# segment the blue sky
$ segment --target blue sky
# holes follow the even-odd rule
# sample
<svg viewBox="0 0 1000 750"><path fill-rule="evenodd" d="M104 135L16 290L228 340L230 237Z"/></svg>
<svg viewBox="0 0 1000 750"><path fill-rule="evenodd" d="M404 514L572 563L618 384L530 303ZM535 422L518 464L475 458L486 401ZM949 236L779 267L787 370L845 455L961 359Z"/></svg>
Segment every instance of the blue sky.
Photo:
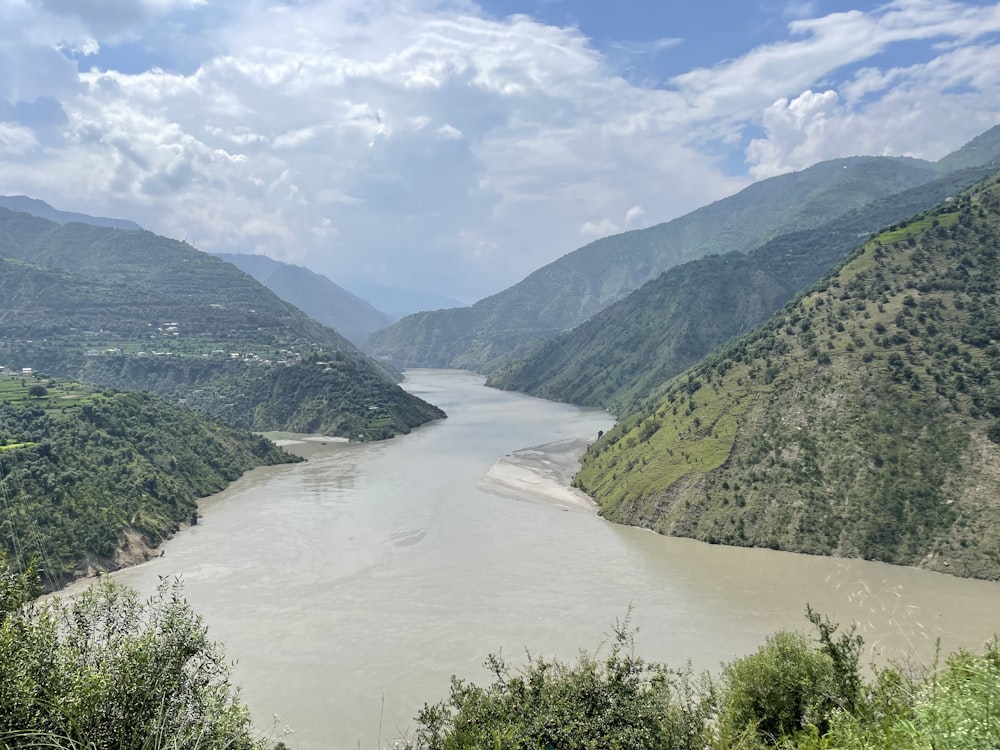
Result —
<svg viewBox="0 0 1000 750"><path fill-rule="evenodd" d="M471 302L509 286L540 266L598 237L669 220L759 180L826 159L862 153L937 159L1000 121L1000 3L916 0L848 3L837 0L709 2L536 0L0 0L0 194L29 194L64 209L128 218L209 251L261 253L310 267L345 285L371 283L420 289Z"/></svg>

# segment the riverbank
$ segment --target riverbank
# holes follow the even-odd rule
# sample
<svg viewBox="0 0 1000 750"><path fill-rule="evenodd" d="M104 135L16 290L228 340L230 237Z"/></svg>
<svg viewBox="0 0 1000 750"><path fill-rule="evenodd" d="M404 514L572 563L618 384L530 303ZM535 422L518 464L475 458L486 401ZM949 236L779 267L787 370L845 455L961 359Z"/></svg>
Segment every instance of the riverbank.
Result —
<svg viewBox="0 0 1000 750"><path fill-rule="evenodd" d="M572 479L579 468L579 459L589 446L589 439L582 437L576 437L510 452L496 462L478 484L478 489L487 493L511 499L545 505L578 512L596 513L597 505L584 493L570 486Z"/></svg>

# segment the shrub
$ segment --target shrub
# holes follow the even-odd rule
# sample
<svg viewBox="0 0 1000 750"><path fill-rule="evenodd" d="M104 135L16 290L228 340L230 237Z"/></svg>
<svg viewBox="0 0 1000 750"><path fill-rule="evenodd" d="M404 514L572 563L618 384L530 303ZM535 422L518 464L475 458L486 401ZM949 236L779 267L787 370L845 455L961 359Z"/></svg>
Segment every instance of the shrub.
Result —
<svg viewBox="0 0 1000 750"><path fill-rule="evenodd" d="M141 603L134 591L103 580L75 599L35 605L29 602L33 593L25 584L25 576L16 574L0 559L0 722L0 748L48 747L129 749L134 748L227 748L251 750L265 746L253 733L248 712L229 683L229 668L220 649L207 639L205 626L180 595L179 585L164 581L152 599Z"/></svg>
<svg viewBox="0 0 1000 750"><path fill-rule="evenodd" d="M689 670L671 670L661 665L647 664L632 654L632 633L622 626L616 628L610 653L603 661L583 653L574 665L529 656L527 665L517 673L497 655L491 655L485 664L493 674L493 683L484 688L453 678L449 700L425 706L418 716L418 730L404 746L410 750L451 750L461 748L495 748L533 750L540 748L645 750L650 747L671 750L693 750L708 746L711 735L710 724L715 692L707 675L695 679Z"/></svg>
<svg viewBox="0 0 1000 750"><path fill-rule="evenodd" d="M804 635L785 631L768 638L766 642L756 653L730 662L723 671L723 691L719 730L726 741L737 744L741 738L753 738L770 745L811 725L824 732L832 707L829 697L835 690L834 664L828 655L815 649Z"/></svg>

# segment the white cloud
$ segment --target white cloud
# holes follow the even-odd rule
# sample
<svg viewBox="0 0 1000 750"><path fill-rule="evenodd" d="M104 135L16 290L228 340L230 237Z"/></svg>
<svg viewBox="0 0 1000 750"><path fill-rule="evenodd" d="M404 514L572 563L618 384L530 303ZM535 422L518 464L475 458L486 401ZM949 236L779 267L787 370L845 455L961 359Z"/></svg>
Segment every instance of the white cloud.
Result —
<svg viewBox="0 0 1000 750"><path fill-rule="evenodd" d="M22 157L37 149L39 145L31 129L8 122L0 122L0 157Z"/></svg>
<svg viewBox="0 0 1000 750"><path fill-rule="evenodd" d="M908 153L935 158L1000 120L1000 66L983 65L999 53L987 34L1000 28L1000 7L906 0L877 8L814 18L809 3L791 3L787 39L673 78L665 89L625 80L578 29L544 25L524 15L491 21L468 0L327 0L271 5L262 0L203 4L195 0L131 0L114 7L102 2L0 0L0 16L15 23L0 26L0 106L18 112L41 96L59 101L65 123L43 132L0 111L0 193L31 193L67 209L121 215L209 250L258 252L311 266L341 282L370 273L385 284L422 286L471 301L512 283L591 237L666 220L737 190L750 180L725 159L743 149L748 125L764 131L745 147L746 172L756 178L850 153ZM139 73L77 69L123 39L142 42L152 60L188 49L184 65L148 65ZM887 68L879 54L910 38L946 45L913 65ZM652 54L677 44L666 37L641 52ZM90 55L84 64L57 50Z"/></svg>
<svg viewBox="0 0 1000 750"><path fill-rule="evenodd" d="M625 225L633 225L641 221L646 213L645 209L641 206L633 206L626 212L625 219Z"/></svg>
<svg viewBox="0 0 1000 750"><path fill-rule="evenodd" d="M462 131L449 124L445 124L438 129L438 133L449 139L456 140L461 139L463 135Z"/></svg>
<svg viewBox="0 0 1000 750"><path fill-rule="evenodd" d="M583 236L594 239L618 233L622 230L613 222L607 217L596 222L588 221L581 226L579 232Z"/></svg>
<svg viewBox="0 0 1000 750"><path fill-rule="evenodd" d="M838 103L839 97L835 91L815 92L808 90L791 101L783 97L764 110L763 125L768 137L752 140L747 149L747 160L754 165L752 175L758 178L769 177L823 160L822 156L817 158L819 150L832 141L827 138L829 127L841 127L845 118Z"/></svg>

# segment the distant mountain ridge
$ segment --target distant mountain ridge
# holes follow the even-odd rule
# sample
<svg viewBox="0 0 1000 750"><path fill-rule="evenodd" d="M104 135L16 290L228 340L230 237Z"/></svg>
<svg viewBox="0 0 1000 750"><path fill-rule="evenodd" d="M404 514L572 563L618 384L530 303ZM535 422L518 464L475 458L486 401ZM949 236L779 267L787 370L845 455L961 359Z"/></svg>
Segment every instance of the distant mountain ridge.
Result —
<svg viewBox="0 0 1000 750"><path fill-rule="evenodd" d="M486 383L491 386L584 405L607 407L620 414L628 412L652 390L734 337L751 331L808 285L817 281L863 239L885 227L944 201L992 173L993 166L964 169L857 209L822 226L777 237L745 255L737 253L711 256L676 266L572 330L540 342L521 358L516 358L493 371Z"/></svg>
<svg viewBox="0 0 1000 750"><path fill-rule="evenodd" d="M934 165L923 160L889 157L854 157L821 163L802 171L757 182L738 193L664 224L600 239L541 268L513 286L470 307L416 314L372 336L364 346L369 353L404 366L455 367L487 372L523 346L572 328L673 266L711 254L746 251L784 232L815 227L869 202L935 179Z"/></svg>
<svg viewBox="0 0 1000 750"><path fill-rule="evenodd" d="M868 204L960 169L991 164L1000 159L1000 126L996 126L936 163L904 158L856 157L820 163L808 169L755 183L741 192L665 224L598 240L553 262L508 289L467 308L416 314L374 335L364 346L371 354L408 366L460 367L490 373L516 356L525 356L529 344L549 338L574 327L672 267L700 257L734 252L745 253L781 235L813 229Z"/></svg>
<svg viewBox="0 0 1000 750"><path fill-rule="evenodd" d="M937 207L893 226L864 243L830 273L752 333L729 344L655 390L640 407L599 440L584 457L576 485L593 496L608 519L711 542L879 560L978 578L1000 579L1000 251L1000 172Z"/></svg>
<svg viewBox="0 0 1000 750"><path fill-rule="evenodd" d="M285 301L293 304L315 320L339 332L355 344L361 343L372 333L393 324L395 319L380 311L364 300L341 287L327 277L300 266L280 262L262 255L214 253L218 256L253 277Z"/></svg>
<svg viewBox="0 0 1000 750"><path fill-rule="evenodd" d="M341 435L363 440L384 438L409 431L413 426L444 416L442 412L399 388L383 365L373 362L337 332L318 323L227 262L184 243L143 231L124 231L80 223L59 224L32 215L0 208L0 291L6 303L0 308L0 364L18 368L27 367L111 387L149 390L185 403L229 424L253 430L294 429Z"/></svg>
<svg viewBox="0 0 1000 750"><path fill-rule="evenodd" d="M0 196L0 207L14 211L26 213L62 224L77 222L98 226L126 230L140 230L144 229L138 224L128 220L103 217L96 217L80 213L64 211L56 209L44 201L23 195L16 196Z"/></svg>

